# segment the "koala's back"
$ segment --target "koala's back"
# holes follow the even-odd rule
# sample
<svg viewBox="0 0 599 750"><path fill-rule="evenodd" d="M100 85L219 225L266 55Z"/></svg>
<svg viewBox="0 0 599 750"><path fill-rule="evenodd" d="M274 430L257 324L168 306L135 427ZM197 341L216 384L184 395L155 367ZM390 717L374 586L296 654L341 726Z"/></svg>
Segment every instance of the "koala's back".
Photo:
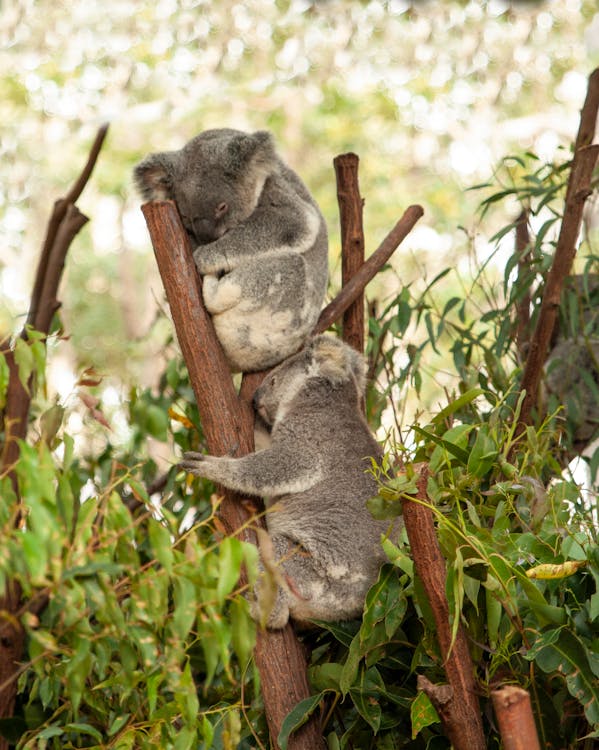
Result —
<svg viewBox="0 0 599 750"><path fill-rule="evenodd" d="M297 581L302 594L290 607L298 620L311 617L330 619L330 612L334 610L339 618L355 616L361 609L367 590L375 581L381 564L385 558L380 542L381 536L389 530L389 522L374 520L365 503L378 492L374 477L366 470L371 466L370 457L381 460L382 450L358 412L353 385L333 391L329 401L315 405L298 398L283 422L273 433L273 441L292 442L298 453L311 453L319 480L308 490L275 498L266 519L272 539L283 538L299 545L309 556L309 563L300 556L290 561L296 570L286 563L286 571ZM316 580L307 575L308 564L318 575ZM320 590L314 591L321 584L319 579L329 583Z"/></svg>
<svg viewBox="0 0 599 750"><path fill-rule="evenodd" d="M247 258L241 257L236 267L223 276L204 276L204 299L217 333L233 371L250 371L270 368L300 349L317 322L325 294L328 275L328 243L326 226L317 206L296 173L282 165L280 173L270 176L266 182L252 218L255 230L252 242L247 244ZM271 247L269 253L262 253L251 246L258 244Z"/></svg>

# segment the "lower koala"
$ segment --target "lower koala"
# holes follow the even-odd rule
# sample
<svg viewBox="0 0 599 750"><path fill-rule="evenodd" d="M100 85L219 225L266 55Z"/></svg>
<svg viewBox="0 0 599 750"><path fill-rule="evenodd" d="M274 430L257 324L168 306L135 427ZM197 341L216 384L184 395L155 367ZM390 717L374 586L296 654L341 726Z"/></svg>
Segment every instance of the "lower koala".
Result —
<svg viewBox="0 0 599 750"><path fill-rule="evenodd" d="M350 619L361 614L367 590L376 580L380 566L386 560L380 543L382 535L389 531L389 522L375 520L367 510L366 501L377 493L376 481L367 471L371 457L379 461L383 455L361 412L359 404L365 385L365 362L357 352L333 336L322 335L314 338L305 348L276 367L257 390L254 397L255 410L271 428L271 446L240 458L220 457L186 452L181 467L238 492L265 497L270 554L277 566L279 586L274 604L265 621L269 628L283 628L290 617L302 621L312 618L328 621ZM272 565L262 550L265 568Z"/></svg>

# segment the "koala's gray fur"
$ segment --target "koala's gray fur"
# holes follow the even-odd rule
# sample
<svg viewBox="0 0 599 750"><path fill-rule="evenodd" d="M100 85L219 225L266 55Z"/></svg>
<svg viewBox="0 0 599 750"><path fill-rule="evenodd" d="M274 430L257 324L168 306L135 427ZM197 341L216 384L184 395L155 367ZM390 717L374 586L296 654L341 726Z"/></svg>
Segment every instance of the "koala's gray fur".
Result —
<svg viewBox="0 0 599 750"><path fill-rule="evenodd" d="M564 408L564 413L570 428L574 443L580 446L593 440L599 430L599 402L597 395L599 388L599 274L588 273L584 275L574 275L566 279L556 327L545 367L545 383L548 393L555 395Z"/></svg>
<svg viewBox="0 0 599 750"><path fill-rule="evenodd" d="M298 350L308 338L318 318L326 290L328 267L328 246L326 225L317 205L301 180L276 154L271 135L263 130L250 134L229 128L204 131L178 151L151 154L135 167L134 177L141 194L147 200L174 199L183 223L195 246L194 259L203 280L203 298L232 371L266 370Z"/></svg>
<svg viewBox="0 0 599 750"><path fill-rule="evenodd" d="M377 493L377 485L372 475L366 471L370 465L369 457L381 460L381 449L368 427L359 406L365 383L365 362L357 352L334 337L323 335L315 338L301 351L275 368L257 390L254 399L256 410L271 429L272 446L240 458L217 457L187 452L181 465L187 470L236 491L264 497L267 509L266 520L275 559L282 574L276 602L267 619L268 628L282 628L290 616L301 621L312 618L330 621L353 618L361 613L367 589L375 582L381 563L386 560L379 540L389 529L389 523L372 519L365 502Z"/></svg>

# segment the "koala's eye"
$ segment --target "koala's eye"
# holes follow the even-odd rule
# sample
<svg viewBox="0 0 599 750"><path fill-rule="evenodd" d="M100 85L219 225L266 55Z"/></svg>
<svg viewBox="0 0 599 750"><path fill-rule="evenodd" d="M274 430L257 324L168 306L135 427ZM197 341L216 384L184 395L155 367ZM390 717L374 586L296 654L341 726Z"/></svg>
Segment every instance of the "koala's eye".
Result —
<svg viewBox="0 0 599 750"><path fill-rule="evenodd" d="M223 202L219 203L215 210L215 218L218 219L222 218L228 211L228 207L229 208L227 203L223 201Z"/></svg>

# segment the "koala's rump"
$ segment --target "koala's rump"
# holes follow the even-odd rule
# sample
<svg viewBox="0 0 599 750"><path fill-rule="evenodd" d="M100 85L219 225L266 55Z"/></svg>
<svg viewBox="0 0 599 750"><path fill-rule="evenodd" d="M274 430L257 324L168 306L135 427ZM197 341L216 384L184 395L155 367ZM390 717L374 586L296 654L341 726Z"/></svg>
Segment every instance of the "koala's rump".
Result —
<svg viewBox="0 0 599 750"><path fill-rule="evenodd" d="M321 290L316 290L307 270L304 256L288 250L270 258L250 259L241 263L232 271L219 278L212 275L205 276L203 282L203 294L205 305L213 320L217 335L233 370L245 371L266 369L281 361L299 349L315 325L320 309Z"/></svg>

